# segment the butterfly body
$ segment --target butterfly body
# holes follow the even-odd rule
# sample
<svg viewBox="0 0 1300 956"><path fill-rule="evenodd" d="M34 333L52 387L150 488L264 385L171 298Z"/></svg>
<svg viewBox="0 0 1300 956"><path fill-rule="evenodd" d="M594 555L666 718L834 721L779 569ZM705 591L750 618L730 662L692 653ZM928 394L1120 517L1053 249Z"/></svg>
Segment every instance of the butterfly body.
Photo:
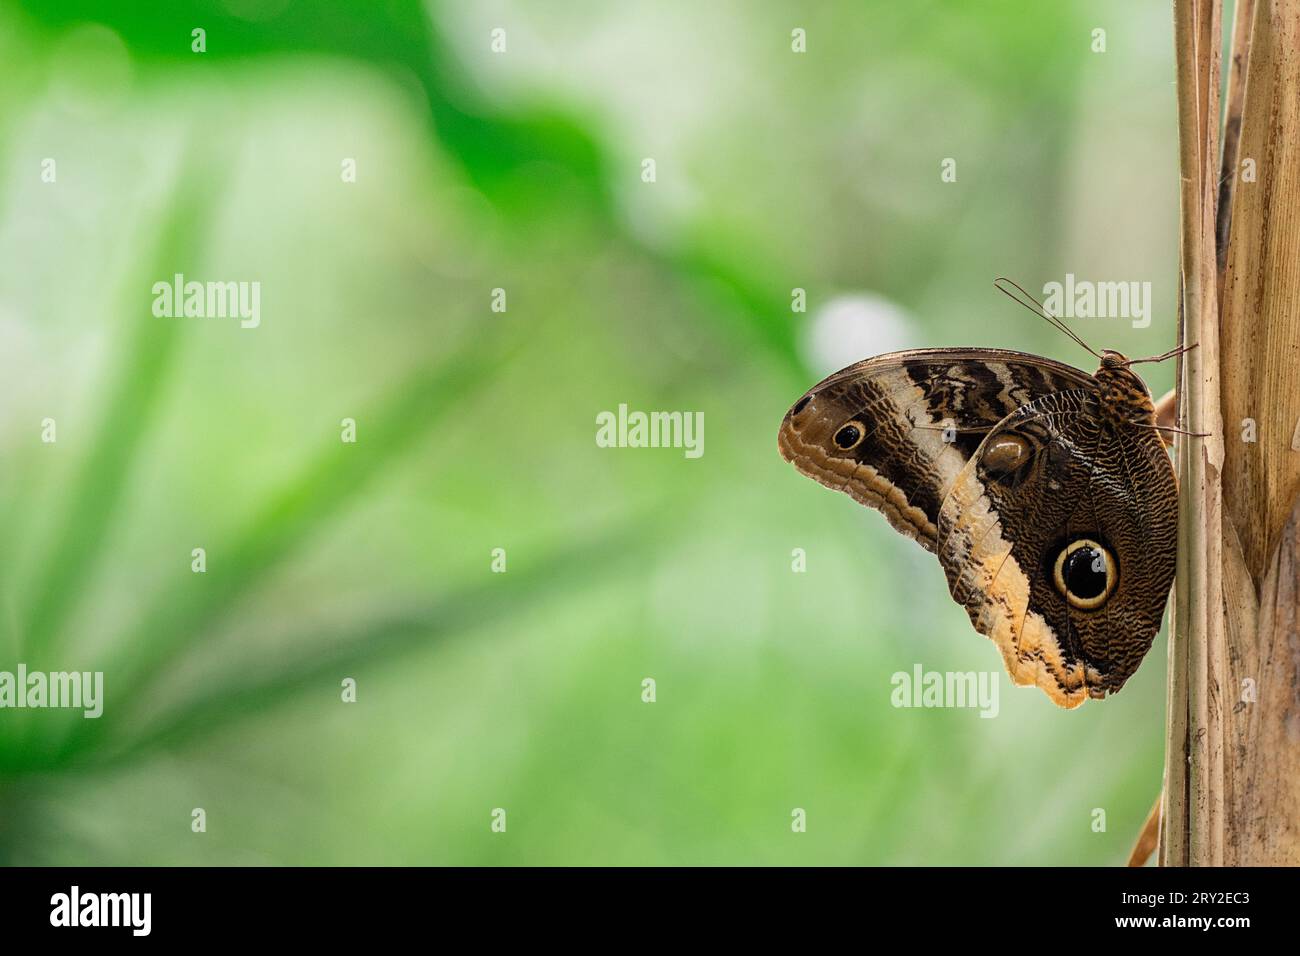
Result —
<svg viewBox="0 0 1300 956"><path fill-rule="evenodd" d="M965 608L976 629L994 640L1015 683L1037 685L1064 708L1117 691L1136 670L1157 634L1174 571L1177 512L1175 479L1146 387L1118 352L1103 352L1101 366L1093 375L1052 360L1008 350L956 349L891 353L860 362L830 376L799 399L782 420L778 441L781 454L804 474L883 513L893 527L937 555L954 599Z"/></svg>

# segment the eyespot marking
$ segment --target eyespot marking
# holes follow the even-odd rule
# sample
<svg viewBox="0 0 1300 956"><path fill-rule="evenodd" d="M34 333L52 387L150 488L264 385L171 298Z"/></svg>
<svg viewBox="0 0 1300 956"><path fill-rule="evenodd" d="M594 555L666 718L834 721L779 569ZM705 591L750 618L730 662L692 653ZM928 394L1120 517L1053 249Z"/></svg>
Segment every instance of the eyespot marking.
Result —
<svg viewBox="0 0 1300 956"><path fill-rule="evenodd" d="M1118 580L1118 567L1113 555L1107 548L1093 539L1081 537L1070 542L1060 550L1053 567L1053 577L1056 588L1073 607L1082 610L1093 610L1102 606L1113 592Z"/></svg>
<svg viewBox="0 0 1300 956"><path fill-rule="evenodd" d="M834 444L842 451L851 451L859 445L865 436L866 431L861 422L853 420L842 425L835 433L833 439Z"/></svg>

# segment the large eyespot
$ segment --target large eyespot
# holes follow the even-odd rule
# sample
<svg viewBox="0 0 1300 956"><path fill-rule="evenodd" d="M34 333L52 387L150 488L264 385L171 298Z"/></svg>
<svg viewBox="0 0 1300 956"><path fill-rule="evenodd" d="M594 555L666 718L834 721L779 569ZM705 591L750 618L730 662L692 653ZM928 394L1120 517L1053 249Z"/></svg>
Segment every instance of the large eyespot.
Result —
<svg viewBox="0 0 1300 956"><path fill-rule="evenodd" d="M849 451L858 446L865 436L865 429L861 422L855 420L846 423L839 428L834 435L833 442L838 448L844 451Z"/></svg>
<svg viewBox="0 0 1300 956"><path fill-rule="evenodd" d="M1023 438L1013 434L1004 434L991 439L981 454L981 465L989 476L996 479L1010 475L1028 463L1030 456L1029 443Z"/></svg>
<svg viewBox="0 0 1300 956"><path fill-rule="evenodd" d="M1072 606L1084 610L1093 610L1103 605L1115 588L1118 578L1118 564L1109 550L1094 540L1086 538L1078 538L1063 547L1056 559L1054 566L1054 580L1056 587Z"/></svg>

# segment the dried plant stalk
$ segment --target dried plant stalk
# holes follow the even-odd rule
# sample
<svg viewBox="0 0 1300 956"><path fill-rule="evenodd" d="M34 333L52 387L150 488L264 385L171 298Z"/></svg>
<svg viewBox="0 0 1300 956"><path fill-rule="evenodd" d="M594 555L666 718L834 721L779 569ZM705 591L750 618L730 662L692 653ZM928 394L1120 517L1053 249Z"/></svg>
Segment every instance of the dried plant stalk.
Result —
<svg viewBox="0 0 1300 956"><path fill-rule="evenodd" d="M1221 9L1220 0L1177 0L1174 7L1177 65L1181 183L1181 275L1184 339L1199 346L1185 356L1179 386L1181 420L1188 431L1213 434L1206 438L1180 437L1177 453L1180 496L1178 576L1171 635L1168 735L1161 858L1166 865L1220 863L1222 738L1209 732L1221 715L1217 704L1216 657L1223 647L1219 550L1221 429L1218 425L1217 267L1215 248L1215 211L1217 184Z"/></svg>
<svg viewBox="0 0 1300 956"><path fill-rule="evenodd" d="M1179 383L1182 427L1211 435L1179 442L1180 508L1179 560L1171 631L1166 773L1159 860L1166 865L1300 864L1300 655L1294 634L1300 620L1300 457L1292 441L1300 415L1300 323L1293 319L1300 299L1300 0L1243 0L1237 5L1222 161L1218 157L1221 0L1176 0L1174 8L1178 71L1182 230L1182 338L1199 345L1183 362Z"/></svg>
<svg viewBox="0 0 1300 956"><path fill-rule="evenodd" d="M1223 497L1225 520L1241 543L1237 553L1226 552L1224 583L1237 583L1224 593L1230 648L1227 691L1232 705L1226 740L1236 757L1226 796L1234 822L1228 833L1228 864L1300 864L1300 656L1295 635L1299 543L1295 515L1300 489L1300 457L1293 438L1300 415L1300 223L1300 3L1295 0L1255 0L1238 151L1226 173L1235 180L1222 287L1222 406L1226 432Z"/></svg>

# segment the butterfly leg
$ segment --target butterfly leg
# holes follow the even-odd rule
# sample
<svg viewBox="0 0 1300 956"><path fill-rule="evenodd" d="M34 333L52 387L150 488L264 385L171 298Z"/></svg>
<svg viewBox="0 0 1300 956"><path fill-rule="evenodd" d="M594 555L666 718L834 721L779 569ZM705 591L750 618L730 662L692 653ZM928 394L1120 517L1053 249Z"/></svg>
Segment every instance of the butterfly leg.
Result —
<svg viewBox="0 0 1300 956"><path fill-rule="evenodd" d="M1157 793L1155 802L1130 854L1127 866L1132 867L1141 867L1145 865L1157 846L1161 816L1163 790Z"/></svg>

